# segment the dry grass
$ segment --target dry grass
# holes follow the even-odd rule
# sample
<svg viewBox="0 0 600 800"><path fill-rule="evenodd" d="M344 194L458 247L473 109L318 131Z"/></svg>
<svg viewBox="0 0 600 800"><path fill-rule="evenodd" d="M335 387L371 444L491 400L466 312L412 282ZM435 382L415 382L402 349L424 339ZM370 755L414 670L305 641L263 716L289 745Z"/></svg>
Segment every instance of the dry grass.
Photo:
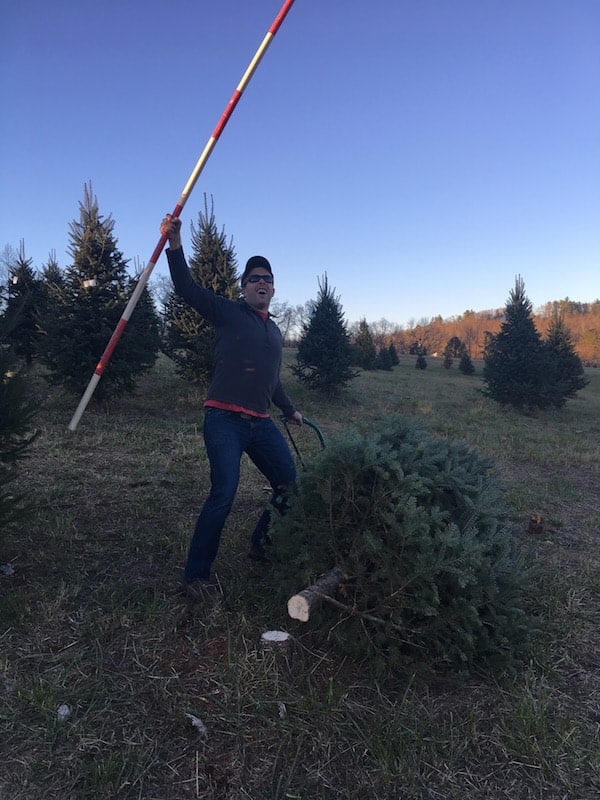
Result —
<svg viewBox="0 0 600 800"><path fill-rule="evenodd" d="M600 577L597 545L600 532L600 374L590 373L591 384L561 412L528 418L500 409L480 395L480 373L468 378L433 361L424 373L405 361L391 373L361 374L340 404L327 404L288 378L286 383L305 415L317 421L327 438L350 425L367 426L395 410L418 415L435 434L467 441L494 458L505 481L519 535L543 568L537 609L541 632L520 675L500 680L489 675L424 682L422 676L370 678L367 666L341 659L307 627L291 621L263 590L262 571L246 558L247 535L265 497L261 478L245 464L240 491L226 531L216 570L228 590L224 603L206 615L189 609L181 597L179 576L191 528L207 486L198 393L180 382L163 360L133 396L104 409L87 410L75 435L66 430L76 402L39 386L45 404L38 419L42 432L22 473L20 484L38 502L36 515L8 539L0 563L12 566L14 575L0 575L0 796L1 800L172 799L328 800L334 798L385 800L592 800L600 793ZM294 652L288 661L259 649L260 633L282 627L294 635ZM318 445L310 430L294 434L306 459ZM545 516L545 535L530 537L526 525L533 512ZM69 704L72 716L60 723L56 715L60 704ZM201 720L207 731L193 726L189 714Z"/></svg>

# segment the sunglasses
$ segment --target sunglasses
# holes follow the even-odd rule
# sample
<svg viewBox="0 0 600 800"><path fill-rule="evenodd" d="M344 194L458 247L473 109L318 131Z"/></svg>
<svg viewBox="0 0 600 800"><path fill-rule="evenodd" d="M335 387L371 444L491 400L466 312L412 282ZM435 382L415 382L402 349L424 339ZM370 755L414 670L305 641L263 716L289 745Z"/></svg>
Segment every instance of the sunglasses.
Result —
<svg viewBox="0 0 600 800"><path fill-rule="evenodd" d="M273 276L269 274L261 275L250 275L246 280L247 283L257 283L261 280L268 284L273 284Z"/></svg>

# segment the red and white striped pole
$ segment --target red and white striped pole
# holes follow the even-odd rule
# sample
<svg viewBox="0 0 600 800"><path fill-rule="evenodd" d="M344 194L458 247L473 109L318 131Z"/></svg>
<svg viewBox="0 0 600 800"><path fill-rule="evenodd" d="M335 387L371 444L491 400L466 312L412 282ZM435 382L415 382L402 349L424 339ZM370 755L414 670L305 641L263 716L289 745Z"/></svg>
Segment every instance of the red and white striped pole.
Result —
<svg viewBox="0 0 600 800"><path fill-rule="evenodd" d="M285 0L280 10L256 52L227 105L218 123L210 137L188 180L172 213L172 217L179 217L214 147L247 85L252 77L270 44L295 0ZM74 432L84 412L140 297L167 242L167 236L162 234L157 244L111 337L97 365L90 381L68 426L69 430Z"/></svg>

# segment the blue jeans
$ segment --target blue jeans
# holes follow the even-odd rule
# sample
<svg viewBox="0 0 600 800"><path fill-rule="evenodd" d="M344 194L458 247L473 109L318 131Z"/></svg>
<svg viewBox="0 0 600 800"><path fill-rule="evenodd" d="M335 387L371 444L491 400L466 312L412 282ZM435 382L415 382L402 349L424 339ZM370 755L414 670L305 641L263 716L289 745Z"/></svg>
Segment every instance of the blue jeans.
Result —
<svg viewBox="0 0 600 800"><path fill-rule="evenodd" d="M204 439L210 466L211 489L196 523L195 529L190 545L183 578L188 582L209 579L212 563L216 557L223 528L236 494L240 476L240 461L244 451L273 488L272 504L281 510L285 503L286 490L295 482L296 476L295 464L285 439L271 418L261 419L247 419L234 412L211 408L205 408ZM253 542L259 545L268 527L269 515L267 510L261 517L252 536Z"/></svg>

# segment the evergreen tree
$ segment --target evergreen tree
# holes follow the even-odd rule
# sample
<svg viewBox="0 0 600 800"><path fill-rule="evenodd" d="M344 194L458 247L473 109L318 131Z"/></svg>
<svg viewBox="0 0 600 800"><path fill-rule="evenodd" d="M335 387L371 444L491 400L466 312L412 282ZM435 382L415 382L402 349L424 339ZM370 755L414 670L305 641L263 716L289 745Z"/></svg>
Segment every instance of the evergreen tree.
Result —
<svg viewBox="0 0 600 800"><path fill-rule="evenodd" d="M10 331L6 317L0 319L0 545L2 541L2 536L8 533L14 525L21 523L27 507L23 498L14 494L11 490L11 485L17 476L17 461L26 456L26 451L36 435L32 428L36 407L33 401L27 383L19 371L14 353L8 344Z"/></svg>
<svg viewBox="0 0 600 800"><path fill-rule="evenodd" d="M397 351L393 342L389 346L388 350L389 352L390 360L392 367L400 365L400 360Z"/></svg>
<svg viewBox="0 0 600 800"><path fill-rule="evenodd" d="M461 355L459 365L459 369L462 373L466 375L470 375L475 372L475 368L471 359L466 349L465 349Z"/></svg>
<svg viewBox="0 0 600 800"><path fill-rule="evenodd" d="M389 350L387 347L381 347L377 354L376 361L376 368L380 370L388 371L392 371L392 363Z"/></svg>
<svg viewBox="0 0 600 800"><path fill-rule="evenodd" d="M354 363L364 370L373 370L377 369L377 353L372 334L364 317L359 323L358 330L353 345Z"/></svg>
<svg viewBox="0 0 600 800"><path fill-rule="evenodd" d="M8 283L6 308L4 313L6 320L6 328L9 332L7 338L17 356L24 359L27 364L31 364L37 351L41 335L38 325L38 320L43 300L43 291L41 282L32 267L32 260L25 257L24 243L21 242L18 256L12 268Z"/></svg>
<svg viewBox="0 0 600 800"><path fill-rule="evenodd" d="M552 321L544 345L548 356L549 368L548 382L551 402L556 408L560 408L565 404L567 399L573 398L578 391L586 386L588 381L585 377L583 365L573 346L571 335L560 315L556 315Z"/></svg>
<svg viewBox="0 0 600 800"><path fill-rule="evenodd" d="M531 303L525 293L524 281L517 275L514 288L510 293L505 310L505 319L498 334L490 337L486 348L483 376L485 385L484 393L500 403L510 405L522 410L530 411L536 408L547 408L551 403L548 389L549 373L548 357L533 321Z"/></svg>
<svg viewBox="0 0 600 800"><path fill-rule="evenodd" d="M213 327L172 290L165 305L166 332L165 353L177 364L177 371L190 382L200 384L208 383L212 374L215 337ZM224 230L218 231L216 223L212 198L210 208L204 194L204 212L199 212L199 221L197 230L192 223L192 243L193 253L189 261L190 270L195 281L202 286L232 300L237 300L240 296L235 251L231 243L227 243Z"/></svg>
<svg viewBox="0 0 600 800"><path fill-rule="evenodd" d="M421 350L418 354L415 364L415 368L422 370L426 369L427 363L424 352Z"/></svg>
<svg viewBox="0 0 600 800"><path fill-rule="evenodd" d="M464 344L457 336L453 336L448 341L444 350L444 356L448 356L452 359L461 357L466 348Z"/></svg>
<svg viewBox="0 0 600 800"><path fill-rule="evenodd" d="M6 244L0 252L0 313L5 308L7 299L7 293L9 282L9 278L15 266L18 256L12 245Z"/></svg>
<svg viewBox="0 0 600 800"><path fill-rule="evenodd" d="M526 647L531 625L523 607L529 579L512 538L510 516L492 463L460 443L430 437L414 420L396 415L369 432L349 430L329 442L327 448L308 464L286 514L273 520L271 553L274 561L269 578L274 591L287 598L335 566L341 566L346 576L335 598L339 605L325 604L311 623L347 652L369 657L372 664L388 673L394 666L414 672L417 665L465 670L481 667L513 667Z"/></svg>
<svg viewBox="0 0 600 800"><path fill-rule="evenodd" d="M43 359L49 368L51 382L63 384L70 392L79 393L85 388L121 317L130 295L132 282L126 271L127 262L118 248L113 232L115 223L110 216L105 219L100 215L97 199L93 196L91 186L85 185L79 220L71 223L70 230L72 265L67 268L63 280L47 285L53 300L52 313L44 322L45 337ZM100 400L134 390L137 376L154 365L159 349L158 320L146 287L138 304L149 313L133 313L96 389L94 398Z"/></svg>
<svg viewBox="0 0 600 800"><path fill-rule="evenodd" d="M49 320L53 318L56 312L56 298L64 287L64 277L57 260L55 251L51 251L47 263L42 267L41 280L41 293L40 302L38 310L38 326L42 332L46 330Z"/></svg>
<svg viewBox="0 0 600 800"><path fill-rule="evenodd" d="M306 385L332 397L338 396L342 390L357 374L351 369L352 357L352 349L340 301L329 285L326 274L319 284L319 293L308 320L304 325L297 353L297 364L291 367L293 373Z"/></svg>
<svg viewBox="0 0 600 800"><path fill-rule="evenodd" d="M45 285L50 286L54 285L60 287L64 285L64 277L57 260L55 250L52 250L49 254L48 261L42 268L42 279Z"/></svg>
<svg viewBox="0 0 600 800"><path fill-rule="evenodd" d="M155 362L161 348L160 327L160 321L152 294L146 286L137 303L131 321L135 317L134 323L136 335L131 337L126 343L128 348L128 355L130 362L141 365L143 370L150 369ZM141 271L133 277L128 276L126 282L126 297L131 297L141 276ZM147 335L141 335L145 331Z"/></svg>

